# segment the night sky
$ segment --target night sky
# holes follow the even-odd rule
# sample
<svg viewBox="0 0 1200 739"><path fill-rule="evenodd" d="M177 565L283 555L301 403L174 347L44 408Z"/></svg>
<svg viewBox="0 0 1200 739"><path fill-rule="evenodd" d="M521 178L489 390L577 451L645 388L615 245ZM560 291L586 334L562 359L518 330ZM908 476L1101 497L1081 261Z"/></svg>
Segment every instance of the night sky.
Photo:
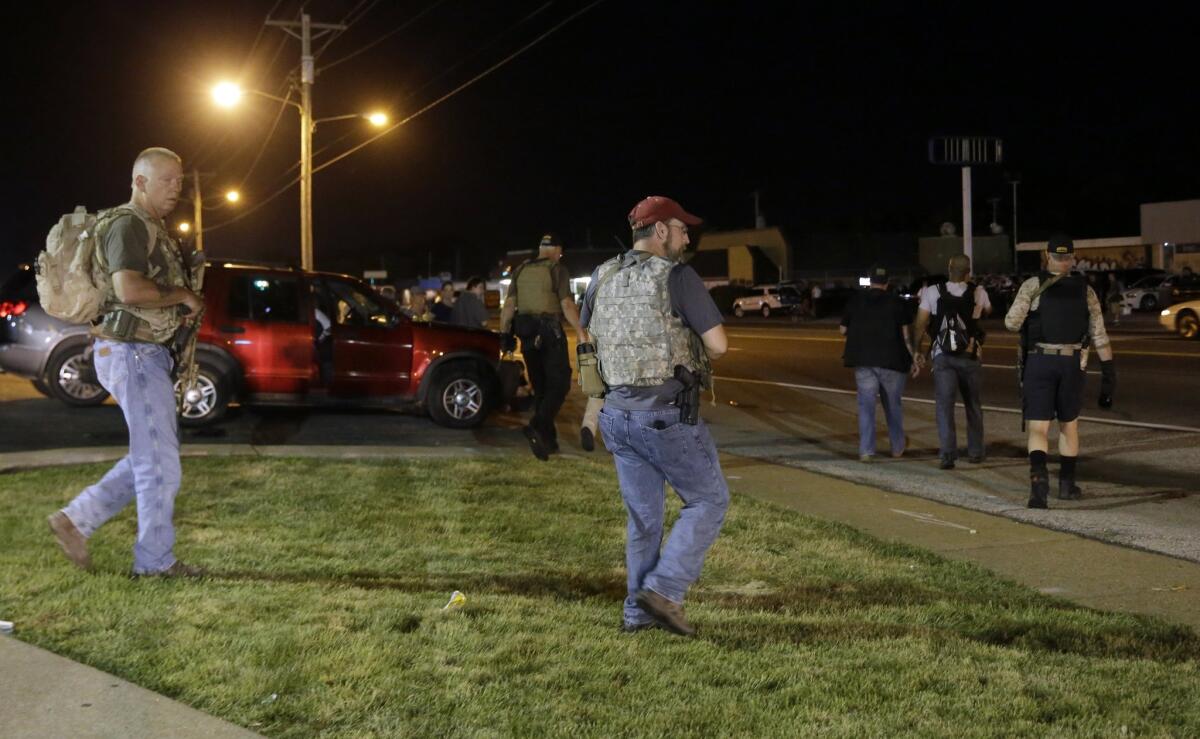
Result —
<svg viewBox="0 0 1200 739"><path fill-rule="evenodd" d="M1196 43L1197 13L1126 4L1120 14L1042 3L1024 10L1009 4L830 3L815 9L801 4L606 0L489 76L313 178L317 268L353 271L387 266L397 278L424 272L431 253L435 271L453 268L456 252L464 272L483 271L507 249L531 248L545 229L557 229L571 246L629 241L624 215L645 194L670 194L717 229L752 227L755 189L769 224L783 226L798 245L813 235L912 234L933 236L941 222L961 220L958 169L928 165L925 142L934 134L979 134L1005 139L1006 167L975 170L975 232L985 233L992 216L988 197L1001 197L999 222L1010 230L1012 201L1003 171L1019 172L1020 238L1028 241L1061 229L1079 238L1137 235L1139 203L1200 197L1200 55ZM6 179L0 270L33 256L56 217L81 203L95 209L127 201L131 159L146 145L170 146L206 176L206 246L214 256L298 261L298 185L262 206L262 200L295 179L299 151L298 114L287 107L269 139L280 105L250 96L233 112L212 106L209 89L224 77L278 95L301 56L299 42L261 23L276 3L268 2L44 3L46 9L16 10L5 45L10 103L4 116ZM305 5L316 22L355 21L318 57L317 68L333 63L425 12L410 25L371 49L320 72L313 93L317 118L384 108L396 119L415 112L560 23L587 3L443 0L413 2L313 0ZM372 135L365 123L340 121L319 125L314 137L317 166ZM219 207L219 194L230 185L244 193L241 207ZM281 0L271 17L294 20L300 3ZM849 268L867 258L848 249L838 260ZM257 210L222 228L218 225L252 208ZM192 216L186 203L172 223Z"/></svg>

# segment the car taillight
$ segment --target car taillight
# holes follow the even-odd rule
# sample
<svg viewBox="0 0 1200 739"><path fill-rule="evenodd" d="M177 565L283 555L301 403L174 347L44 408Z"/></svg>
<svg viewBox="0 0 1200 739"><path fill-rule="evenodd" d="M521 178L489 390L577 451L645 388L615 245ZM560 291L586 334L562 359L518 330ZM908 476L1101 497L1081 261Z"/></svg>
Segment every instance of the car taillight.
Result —
<svg viewBox="0 0 1200 739"><path fill-rule="evenodd" d="M28 306L25 301L4 301L0 303L0 318L4 318L10 316L20 316L25 312Z"/></svg>

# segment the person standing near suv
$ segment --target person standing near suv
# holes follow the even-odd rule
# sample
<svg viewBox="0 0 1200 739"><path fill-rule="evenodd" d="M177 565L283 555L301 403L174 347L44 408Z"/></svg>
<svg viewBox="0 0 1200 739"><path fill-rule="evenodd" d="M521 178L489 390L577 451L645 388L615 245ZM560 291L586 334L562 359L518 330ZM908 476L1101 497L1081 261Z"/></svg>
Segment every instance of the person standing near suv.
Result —
<svg viewBox="0 0 1200 739"><path fill-rule="evenodd" d="M900 298L888 292L888 276L886 268L878 266L871 269L868 289L857 292L848 305L840 325L840 332L847 338L843 357L845 366L854 368L858 401L859 457L862 462L871 462L876 452L875 412L877 399L882 401L889 434L891 455L898 458L904 454L906 439L903 427L902 396L910 369L915 377L917 367L913 364L908 343L907 309Z"/></svg>
<svg viewBox="0 0 1200 739"><path fill-rule="evenodd" d="M189 289L190 271L162 220L174 210L183 184L181 157L166 148L149 148L140 153L133 164L132 199L98 227L96 260L110 278L105 315L95 328L94 359L98 379L120 406L128 426L130 450L99 482L85 489L65 508L50 516L49 525L67 557L80 568L91 569L86 539L130 502L136 499L138 524L132 573L136 576L199 576L203 572L174 558L173 504L181 482L177 407L172 372L174 361L168 345L189 314L194 316L204 308L201 296Z"/></svg>
<svg viewBox="0 0 1200 739"><path fill-rule="evenodd" d="M924 289L913 330L913 354L918 365L925 364L921 346L924 334L928 331L931 341L932 372L935 388L936 416L940 446L940 470L954 469L957 455L957 439L955 419L955 394L962 395L967 419L968 460L976 464L983 461L985 454L983 419L980 396L980 363L981 341L977 320L991 313L992 307L984 286L966 282L972 271L969 257L960 253L951 257L948 266L949 280Z"/></svg>
<svg viewBox="0 0 1200 739"><path fill-rule="evenodd" d="M570 389L571 368L568 356L568 342L562 328L563 316L579 334L579 313L570 289L568 272L560 262L562 255L562 240L553 234L545 234L540 242L538 256L521 264L514 272L500 318L500 333L510 337L505 343L511 346L513 333L520 338L522 353L526 362L535 398L535 410L530 422L522 430L534 455L543 462L559 449L554 421Z"/></svg>

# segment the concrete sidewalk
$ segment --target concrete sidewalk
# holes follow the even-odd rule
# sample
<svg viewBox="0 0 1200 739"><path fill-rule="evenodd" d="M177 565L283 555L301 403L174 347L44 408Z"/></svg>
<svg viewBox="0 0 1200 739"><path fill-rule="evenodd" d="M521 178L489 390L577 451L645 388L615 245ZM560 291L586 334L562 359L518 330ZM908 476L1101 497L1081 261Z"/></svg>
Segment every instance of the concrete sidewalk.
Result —
<svg viewBox="0 0 1200 739"><path fill-rule="evenodd" d="M183 739L195 738L236 739L260 736L108 674L14 639L0 636L0 734L8 739L55 737L124 739L130 737L168 736Z"/></svg>

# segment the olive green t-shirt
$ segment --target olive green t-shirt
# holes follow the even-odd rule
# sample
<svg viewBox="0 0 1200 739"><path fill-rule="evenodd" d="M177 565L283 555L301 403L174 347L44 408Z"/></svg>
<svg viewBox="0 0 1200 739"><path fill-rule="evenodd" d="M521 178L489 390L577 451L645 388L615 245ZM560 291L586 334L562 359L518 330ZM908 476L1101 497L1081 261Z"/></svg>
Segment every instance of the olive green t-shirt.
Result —
<svg viewBox="0 0 1200 739"><path fill-rule="evenodd" d="M102 246L104 250L109 274L124 270L131 270L147 276L151 271L151 265L157 267L156 274L164 275L168 274L167 253L165 249L156 249L149 254L149 233L143 221L135 215L126 213L118 216L111 221L105 233Z"/></svg>

